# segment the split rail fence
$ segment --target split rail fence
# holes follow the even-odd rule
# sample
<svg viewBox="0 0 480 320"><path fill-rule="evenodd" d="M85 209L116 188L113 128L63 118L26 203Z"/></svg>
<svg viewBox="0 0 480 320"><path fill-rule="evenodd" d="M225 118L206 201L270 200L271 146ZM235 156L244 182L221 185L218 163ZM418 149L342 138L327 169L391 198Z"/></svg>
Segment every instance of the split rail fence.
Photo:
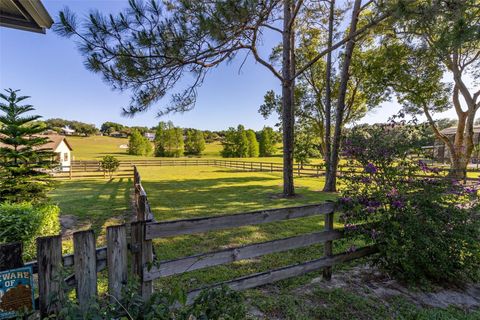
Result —
<svg viewBox="0 0 480 320"><path fill-rule="evenodd" d="M140 292L143 298L148 299L154 291L153 281L157 279L224 264L323 243L324 247L323 255L317 259L249 275L222 283L196 289L188 293L188 302L192 301L203 289L226 285L235 290L244 290L322 269L325 278L330 279L334 265L369 255L377 252L376 247L365 247L352 252L333 254L333 241L344 237L343 230L334 228L333 221L336 203L331 202L309 205L201 218L156 222L153 218L146 192L142 186L140 174L134 165L133 193L136 221L128 224L106 227L106 246L97 248L93 230L80 231L73 234L74 254L62 255L62 239L60 235L37 238L37 260L24 264L31 267L38 276L38 292L37 305L42 318L59 311L66 296L66 288L75 289L78 303L81 309L87 309L89 305L98 294L97 288L98 272L107 269L108 279L108 293L112 302L121 298L122 290L130 276L140 280ZM325 227L321 231L280 239L252 244L168 260L159 260L155 255L153 241L174 236L195 234L231 228L309 217L322 214L325 218ZM4 250L8 246L21 244L0 244L0 262L18 259L18 254L12 254L12 249ZM73 273L66 278L62 277L66 270ZM13 265L4 263L3 267Z"/></svg>
<svg viewBox="0 0 480 320"><path fill-rule="evenodd" d="M228 168L244 171L255 172L283 172L283 164L281 163L220 159L162 159L124 160L120 161L120 166L119 171L115 173L115 177L124 177L132 174L133 166L143 167L144 166L160 167L165 166L208 166ZM300 177L320 177L325 175L325 168L323 164L306 164L302 165L298 163L294 165L294 174ZM76 161L72 162L73 178L78 177L82 177L82 170L89 171L96 170L96 176L99 177L103 174L100 169L99 161ZM468 181L478 181L480 178L466 177L467 173L479 173L479 170L471 168L465 172L464 184ZM444 167L435 168L442 174L438 178L445 178L450 169ZM339 166L338 176L340 177L350 168ZM420 173L416 177L432 178L436 176ZM355 167L352 169L364 169L361 167ZM64 174L62 177L67 178Z"/></svg>

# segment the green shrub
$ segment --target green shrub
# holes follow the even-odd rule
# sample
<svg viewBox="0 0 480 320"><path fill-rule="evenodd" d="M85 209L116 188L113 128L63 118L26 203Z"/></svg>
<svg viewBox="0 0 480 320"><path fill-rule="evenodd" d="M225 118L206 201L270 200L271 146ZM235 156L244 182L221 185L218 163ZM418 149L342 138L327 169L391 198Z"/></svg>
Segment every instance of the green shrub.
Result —
<svg viewBox="0 0 480 320"><path fill-rule="evenodd" d="M412 138L413 128L403 127L399 128L375 126L359 134L352 134L345 144L345 154L351 157L351 169L344 176L344 186L341 200L344 210L343 217L347 234L361 237L368 242L377 244L380 252L375 261L381 268L394 277L410 283L421 284L427 282L436 282L440 283L480 279L480 231L478 185L463 185L454 180L442 178L438 170L430 167L424 162L409 158L418 138ZM362 171L353 165L362 166ZM418 177L426 174L430 177Z"/></svg>
<svg viewBox="0 0 480 320"><path fill-rule="evenodd" d="M110 179L112 179L114 171L115 172L119 168L120 164L119 160L115 157L110 155L105 155L100 162L100 165L105 174L108 174Z"/></svg>
<svg viewBox="0 0 480 320"><path fill-rule="evenodd" d="M28 260L35 258L35 238L42 236L58 234L60 230L59 216L60 210L58 206L54 205L35 205L31 203L26 202L22 203L4 203L0 204L0 243L21 241L24 244L24 258Z"/></svg>
<svg viewBox="0 0 480 320"><path fill-rule="evenodd" d="M244 297L241 293L233 291L225 286L213 289L203 290L191 305L186 305L186 295L185 291L178 288L171 291L158 290L152 295L148 301L144 301L138 293L138 281L130 280L122 293L122 298L114 303L110 303L110 299L98 298L92 297L88 310L81 310L76 302L68 300L62 302L63 306L62 310L56 315L52 315L50 319L73 319L96 320L119 319L146 320L246 320L246 310Z"/></svg>

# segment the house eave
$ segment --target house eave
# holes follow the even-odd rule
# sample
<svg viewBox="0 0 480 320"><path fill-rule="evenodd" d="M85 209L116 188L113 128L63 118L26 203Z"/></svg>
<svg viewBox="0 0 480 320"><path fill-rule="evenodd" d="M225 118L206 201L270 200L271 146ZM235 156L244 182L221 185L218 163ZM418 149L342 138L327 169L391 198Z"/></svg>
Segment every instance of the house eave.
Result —
<svg viewBox="0 0 480 320"><path fill-rule="evenodd" d="M0 0L0 26L44 34L53 24L53 20L43 5L40 0Z"/></svg>

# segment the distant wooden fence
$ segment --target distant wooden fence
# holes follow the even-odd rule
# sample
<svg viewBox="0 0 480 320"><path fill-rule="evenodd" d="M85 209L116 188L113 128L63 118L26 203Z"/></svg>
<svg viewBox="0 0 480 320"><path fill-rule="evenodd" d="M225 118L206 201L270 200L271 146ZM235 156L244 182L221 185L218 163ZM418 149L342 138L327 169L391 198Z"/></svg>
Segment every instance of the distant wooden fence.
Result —
<svg viewBox="0 0 480 320"><path fill-rule="evenodd" d="M124 160L120 161L120 171L115 174L120 177L132 172L133 166L143 167L148 166L158 167L165 166L209 166L229 168L243 171L258 172L283 172L283 164L272 162L234 160L224 159L207 159L199 158L197 159L146 159ZM323 164L306 164L302 165L298 163L294 165L294 174L300 177L320 177L325 175L325 168ZM74 172L81 172L82 168L99 168L99 161L76 161L72 162L72 168L74 168ZM445 178L450 169L443 167L435 168L440 172L440 176L434 176L431 174L425 174L420 172L416 176L420 178ZM339 166L338 175L340 178L350 167ZM480 178L466 177L462 180L466 183L468 181L478 181ZM464 173L479 173L479 170L471 168ZM358 166L353 169L364 169Z"/></svg>
<svg viewBox="0 0 480 320"><path fill-rule="evenodd" d="M70 167L68 167L69 171L62 171L52 172L52 178L61 180L68 179L74 179L101 178L105 179L110 177L101 167L100 163L97 161L84 161L82 162L72 162ZM133 168L131 164L125 163L121 163L117 171L114 172L113 177L117 178L126 177L131 178L133 173Z"/></svg>
<svg viewBox="0 0 480 320"><path fill-rule="evenodd" d="M107 269L108 279L108 292L112 301L121 298L122 290L131 276L141 280L140 293L146 299L153 294L153 280L223 264L323 243L324 247L323 256L316 259L246 276L194 290L188 293L188 302L192 301L203 289L226 285L235 290L242 290L255 287L322 269L325 279L331 279L331 267L337 264L366 256L378 251L373 247L364 247L352 252L333 254L333 241L344 237L343 229L334 229L333 219L335 210L335 203L331 202L309 205L201 218L154 222L146 194L141 182L141 177L137 169L133 166L133 196L136 221L128 224L106 227L106 246L97 248L93 230L80 231L73 234L74 254L62 255L62 239L61 235L37 238L37 260L27 263L38 276L38 307L42 318L58 312L62 307L62 302L66 295L65 288L75 288L79 307L85 310L97 295L98 272ZM153 243L155 239L206 232L308 217L316 215L325 215L325 226L322 231L236 247L169 260L160 261L155 257ZM1 250L12 244L1 244L0 249L0 261L11 260L19 257L11 249ZM63 278L65 270L71 270L72 275Z"/></svg>

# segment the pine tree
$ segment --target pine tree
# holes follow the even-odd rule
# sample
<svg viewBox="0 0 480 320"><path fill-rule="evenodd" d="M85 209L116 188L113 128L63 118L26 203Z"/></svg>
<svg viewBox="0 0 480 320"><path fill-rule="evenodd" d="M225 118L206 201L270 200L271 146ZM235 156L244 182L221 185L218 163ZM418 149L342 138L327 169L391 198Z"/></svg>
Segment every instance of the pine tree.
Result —
<svg viewBox="0 0 480 320"><path fill-rule="evenodd" d="M239 125L237 128L237 132L235 141L236 151L236 156L240 158L243 158L248 157L249 143L245 129L243 125Z"/></svg>
<svg viewBox="0 0 480 320"><path fill-rule="evenodd" d="M271 156L273 155L275 150L274 133L272 128L268 127L264 127L264 128L261 133L259 150L260 156L261 157L266 157Z"/></svg>
<svg viewBox="0 0 480 320"><path fill-rule="evenodd" d="M256 133L252 130L250 129L246 131L246 133L248 141L248 157L258 157L259 155L259 144L256 137Z"/></svg>
<svg viewBox="0 0 480 320"><path fill-rule="evenodd" d="M199 130L192 129L188 129L186 132L185 141L185 154L190 155L201 155L201 154L205 149L205 140L203 132Z"/></svg>
<svg viewBox="0 0 480 320"><path fill-rule="evenodd" d="M0 200L13 202L32 201L36 202L45 200L47 192L52 189L52 181L46 170L53 168L54 164L53 159L55 153L42 147L50 141L47 137L38 136L45 129L37 120L42 117L38 115L23 115L26 113L35 110L32 105L19 105L20 102L30 97L27 96L17 96L18 90L7 89L8 96L0 93L0 98L8 103L0 103L0 110L4 112L0 117L0 121L2 125L0 129L0 165L1 169L0 178Z"/></svg>

